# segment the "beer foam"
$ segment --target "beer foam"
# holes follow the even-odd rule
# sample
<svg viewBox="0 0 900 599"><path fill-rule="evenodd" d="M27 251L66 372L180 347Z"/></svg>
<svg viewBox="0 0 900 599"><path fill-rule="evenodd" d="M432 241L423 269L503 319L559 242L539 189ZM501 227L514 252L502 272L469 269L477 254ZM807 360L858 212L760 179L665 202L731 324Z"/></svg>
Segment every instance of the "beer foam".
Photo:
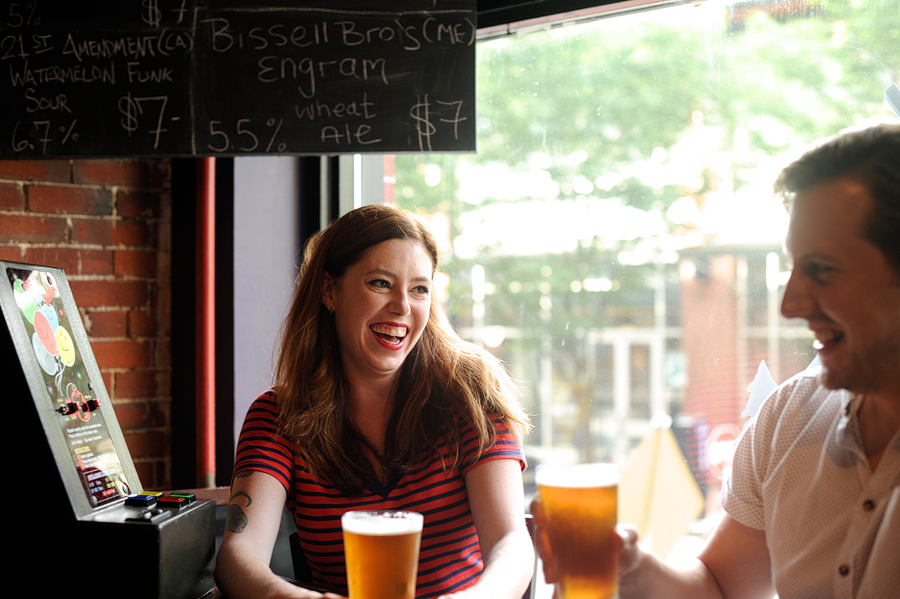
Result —
<svg viewBox="0 0 900 599"><path fill-rule="evenodd" d="M422 531L423 521L423 516L415 512L393 511L351 511L344 514L341 519L343 531L365 535L392 535L416 533Z"/></svg>
<svg viewBox="0 0 900 599"><path fill-rule="evenodd" d="M580 464L560 467L550 466L539 466L536 471L536 482L538 486L572 488L588 488L617 486L619 482L619 468L616 464L606 463Z"/></svg>

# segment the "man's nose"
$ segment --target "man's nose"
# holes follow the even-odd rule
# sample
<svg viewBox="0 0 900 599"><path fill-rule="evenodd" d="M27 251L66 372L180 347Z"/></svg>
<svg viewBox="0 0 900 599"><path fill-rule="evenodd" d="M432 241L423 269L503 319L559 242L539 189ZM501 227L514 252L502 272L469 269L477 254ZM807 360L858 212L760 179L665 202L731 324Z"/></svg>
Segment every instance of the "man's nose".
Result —
<svg viewBox="0 0 900 599"><path fill-rule="evenodd" d="M808 292L808 286L802 275L795 270L791 274L785 287L781 303L781 314L786 318L801 318L813 313L813 301Z"/></svg>

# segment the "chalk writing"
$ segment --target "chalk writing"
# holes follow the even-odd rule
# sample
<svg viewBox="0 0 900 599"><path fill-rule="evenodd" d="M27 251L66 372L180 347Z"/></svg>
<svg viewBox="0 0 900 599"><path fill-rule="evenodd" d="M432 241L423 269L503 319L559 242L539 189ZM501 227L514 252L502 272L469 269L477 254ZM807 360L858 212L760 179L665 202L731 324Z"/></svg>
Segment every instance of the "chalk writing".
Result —
<svg viewBox="0 0 900 599"><path fill-rule="evenodd" d="M119 120L122 128L128 132L129 137L139 129L138 116L142 116L145 112L145 106L148 106L147 111L152 116L156 119L151 118L151 125L156 127L147 131L153 138L153 149L158 148L162 134L169 130L164 127L166 116L165 111L168 101L168 96L144 97L133 97L129 93L119 99L118 108L123 117ZM171 121L178 121L181 117L171 117ZM153 113L154 107L157 112Z"/></svg>
<svg viewBox="0 0 900 599"><path fill-rule="evenodd" d="M313 120L317 118L342 118L351 116L360 117L367 119L371 119L377 116L374 112L374 107L373 103L367 100L367 94L364 92L361 101L339 102L332 104L325 103L320 100L303 105L299 104L294 104L294 111L296 116L301 119L306 118Z"/></svg>
<svg viewBox="0 0 900 599"><path fill-rule="evenodd" d="M12 145L15 152L22 152L29 150L37 150L41 156L47 155L48 148L57 142L63 147L70 139L76 143L79 138L79 133L73 132L78 119L74 119L68 126L60 125L53 131L54 123L48 120L34 120L26 123L22 129L22 133L20 137L20 129L24 121L16 121L12 137ZM61 134L61 137L53 136L57 131Z"/></svg>
<svg viewBox="0 0 900 599"><path fill-rule="evenodd" d="M375 7L361 0L322 0L318 5L297 7L278 0L274 7L245 0L94 0L89 4L37 0L12 4L0 19L0 158L38 156L147 156L341 153L345 152L474 151L474 82L475 0L400 0L394 5Z"/></svg>

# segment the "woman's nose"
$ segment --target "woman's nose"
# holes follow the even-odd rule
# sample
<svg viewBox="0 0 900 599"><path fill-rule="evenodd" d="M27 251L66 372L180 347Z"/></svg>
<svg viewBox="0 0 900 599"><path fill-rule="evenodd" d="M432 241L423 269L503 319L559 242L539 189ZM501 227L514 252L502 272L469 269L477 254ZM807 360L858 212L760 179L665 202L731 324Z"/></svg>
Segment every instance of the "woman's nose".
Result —
<svg viewBox="0 0 900 599"><path fill-rule="evenodd" d="M393 298L389 307L393 313L400 315L405 315L410 312L410 308L406 291L402 290L397 290L394 294Z"/></svg>

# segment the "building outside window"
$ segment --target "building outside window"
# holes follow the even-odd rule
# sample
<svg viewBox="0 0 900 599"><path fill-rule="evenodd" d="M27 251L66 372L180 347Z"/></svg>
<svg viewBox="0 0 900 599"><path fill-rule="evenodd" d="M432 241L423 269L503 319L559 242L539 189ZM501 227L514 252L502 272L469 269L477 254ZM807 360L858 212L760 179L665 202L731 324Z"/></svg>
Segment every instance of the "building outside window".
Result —
<svg viewBox="0 0 900 599"><path fill-rule="evenodd" d="M526 440L530 464L559 461L617 461L627 470L645 441L662 429L671 433L699 503L684 528L701 536L718 509L717 494L733 440L767 391L813 362L812 336L801 322L786 321L779 313L780 297L789 269L782 247L788 215L770 187L779 169L818 141L847 128L897 120L882 94L900 75L900 14L894 0L711 0L701 3L552 25L508 35L490 33L477 46L478 154L388 156L386 197L426 219L445 245L439 283L446 310L458 332L503 358L519 386L536 428ZM665 554L682 546L669 541L656 548Z"/></svg>

